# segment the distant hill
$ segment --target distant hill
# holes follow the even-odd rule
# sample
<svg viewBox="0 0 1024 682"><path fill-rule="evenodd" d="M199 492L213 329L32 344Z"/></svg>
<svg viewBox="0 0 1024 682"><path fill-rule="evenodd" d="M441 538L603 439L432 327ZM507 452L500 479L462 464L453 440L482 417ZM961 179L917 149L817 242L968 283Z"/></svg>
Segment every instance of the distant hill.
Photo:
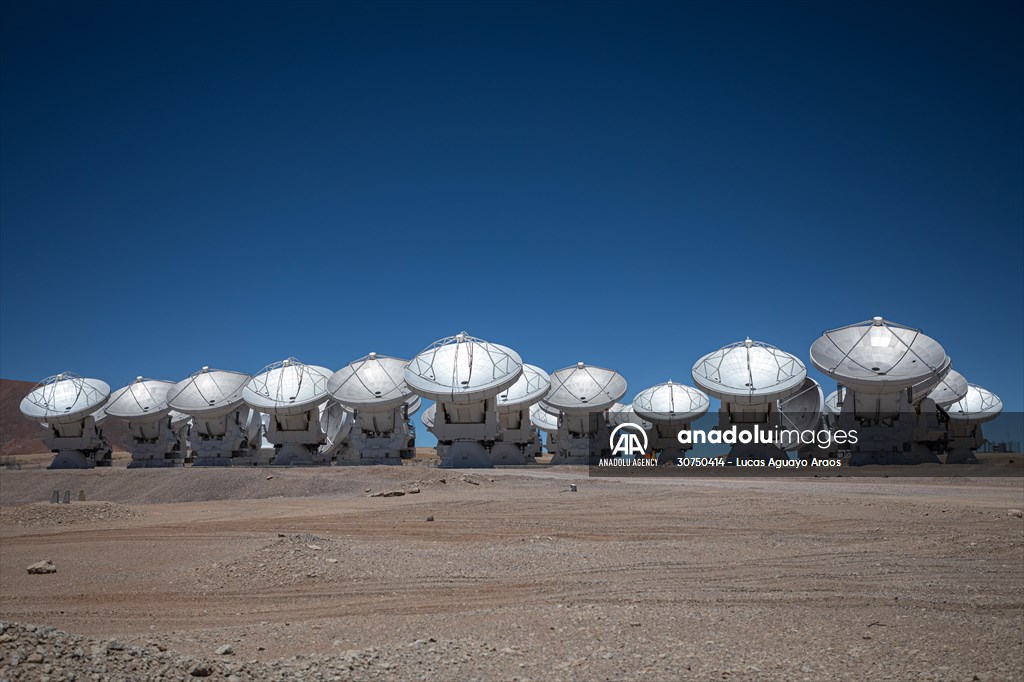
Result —
<svg viewBox="0 0 1024 682"><path fill-rule="evenodd" d="M37 423L24 417L21 413L19 407L22 400L36 384L32 382L0 379L0 455L20 455L46 453L50 451L42 441L47 431ZM115 451L124 451L123 443L126 442L127 432L123 423L108 419L103 424L104 434L108 442Z"/></svg>

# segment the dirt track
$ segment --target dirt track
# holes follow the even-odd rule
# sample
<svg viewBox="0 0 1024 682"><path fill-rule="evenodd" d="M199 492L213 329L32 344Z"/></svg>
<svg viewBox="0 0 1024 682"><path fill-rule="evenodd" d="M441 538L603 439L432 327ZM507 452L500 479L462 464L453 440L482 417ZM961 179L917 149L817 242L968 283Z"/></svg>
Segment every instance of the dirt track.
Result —
<svg viewBox="0 0 1024 682"><path fill-rule="evenodd" d="M1024 666L1024 521L1006 512L1024 507L1021 479L648 481L591 480L574 468L540 469L523 476L510 469L467 474L418 466L319 470L99 470L88 472L0 471L0 618L140 644L155 639L178 651L212 656L217 645L231 643L239 660L266 660L371 647L399 649L426 638L483 643L496 655L452 656L436 679L620 679L646 676L650 679L1019 679ZM42 503L55 488L85 489L91 502L63 507ZM56 561L58 574L28 576L24 567L46 557ZM369 497L365 492L417 488L422 492L391 498ZM399 662L390 671L397 679L414 675ZM579 493L566 493L568 479L580 482Z"/></svg>

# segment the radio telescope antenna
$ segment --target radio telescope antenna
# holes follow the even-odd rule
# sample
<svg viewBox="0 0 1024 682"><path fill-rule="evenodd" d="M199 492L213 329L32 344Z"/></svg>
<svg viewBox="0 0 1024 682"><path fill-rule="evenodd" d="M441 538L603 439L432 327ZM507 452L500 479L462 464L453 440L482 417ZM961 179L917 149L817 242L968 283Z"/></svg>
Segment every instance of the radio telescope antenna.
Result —
<svg viewBox="0 0 1024 682"><path fill-rule="evenodd" d="M556 439L557 448L552 457L551 464L588 464L593 459L610 455L608 418L606 412L626 394L627 383L624 377L616 371L578 362L577 364L557 371L551 376L551 388L544 400L546 405L559 411L561 415Z"/></svg>
<svg viewBox="0 0 1024 682"><path fill-rule="evenodd" d="M940 344L920 331L879 317L824 332L811 346L810 358L813 365L847 390L842 409L836 423L838 428L858 431L858 443L851 445L851 465L868 464L907 464L938 461L937 455L916 434L938 433L938 421L934 403L928 396L950 372L951 362Z"/></svg>
<svg viewBox="0 0 1024 682"><path fill-rule="evenodd" d="M318 406L320 426L325 439L318 452L318 458L326 463L335 460L343 460L346 455L345 450L351 446L350 435L353 427L354 415L341 404L334 400L328 400ZM269 430L269 418L266 426Z"/></svg>
<svg viewBox="0 0 1024 682"><path fill-rule="evenodd" d="M406 360L370 353L334 373L328 381L327 389L331 396L353 412L354 418L348 458L343 462L350 464L384 464L401 465L401 459L414 456L415 451L409 452L410 437L414 432L408 418L410 407L418 407L418 400L405 381Z"/></svg>
<svg viewBox="0 0 1024 682"><path fill-rule="evenodd" d="M242 398L249 407L270 416L266 437L275 447L274 465L301 465L330 464L330 457L321 452L327 438L320 424L320 405L328 399L327 383L332 371L327 368L305 364L291 357L267 366L246 382L241 391Z"/></svg>
<svg viewBox="0 0 1024 682"><path fill-rule="evenodd" d="M967 423L980 424L990 421L998 416L1002 411L1002 400L993 393L975 384L968 384L968 390L963 398L948 407L946 411L951 420Z"/></svg>
<svg viewBox="0 0 1024 682"><path fill-rule="evenodd" d="M981 425L998 417L1001 413L1003 406L999 397L978 385L968 384L967 392L960 400L947 406L940 408L947 418L946 464L978 462L975 451L985 443Z"/></svg>
<svg viewBox="0 0 1024 682"><path fill-rule="evenodd" d="M76 469L110 465L112 461L110 448L96 424L106 416L103 408L111 395L109 385L98 379L85 378L70 372L64 372L45 379L37 384L21 402L20 409L24 416L34 421L45 424L49 431L43 442L56 454L48 469Z"/></svg>
<svg viewBox="0 0 1024 682"><path fill-rule="evenodd" d="M515 383L523 371L522 359L512 349L461 333L436 341L410 360L404 372L405 382L417 395L436 402L433 431L438 441L437 449L441 467L493 467L490 452L498 434L496 397Z"/></svg>
<svg viewBox="0 0 1024 682"><path fill-rule="evenodd" d="M105 408L107 416L127 423L130 439L129 446L133 460L128 464L128 468L163 467L183 466L188 444L181 440L180 416L179 427L175 428L171 408L168 402L168 394L175 386L175 382L149 379L139 376L136 380L112 394Z"/></svg>
<svg viewBox="0 0 1024 682"><path fill-rule="evenodd" d="M522 373L514 384L498 395L496 401L499 425L499 431L490 455L493 464L514 465L535 463L541 449L541 438L531 419L531 407L543 399L550 389L550 379L545 371L533 365L524 364Z"/></svg>
<svg viewBox="0 0 1024 682"><path fill-rule="evenodd" d="M192 417L192 425L189 435L189 445L195 457L193 466L219 466L265 464L269 461L261 456L260 447L261 422L259 413L252 410L243 402L241 391L251 375L238 372L204 367L168 390L167 399L170 409Z"/></svg>
<svg viewBox="0 0 1024 682"><path fill-rule="evenodd" d="M779 402L780 428L780 445L785 451L822 457L831 452L838 452L818 447L817 433L823 426L824 396L820 384L812 378L806 377L799 391ZM813 432L809 442L804 442L804 432ZM793 437L794 431L802 436L798 438Z"/></svg>
<svg viewBox="0 0 1024 682"><path fill-rule="evenodd" d="M692 376L697 386L710 396L720 399L719 416L719 430L731 430L734 425L739 430L753 432L756 425L760 431L776 429L779 423L778 403L800 391L806 377L806 368L803 362L795 356L769 344L747 338L743 341L727 345L700 358L693 366ZM745 455L767 455L773 458L786 458L785 451L777 445L753 442L746 444L738 442L730 448L730 456Z"/></svg>
<svg viewBox="0 0 1024 682"><path fill-rule="evenodd" d="M632 406L637 415L651 423L649 444L651 448L657 456L660 464L672 463L677 458L682 456L694 446L681 444L677 437L680 430L688 428L689 424L703 416L710 407L709 397L698 389L671 381L642 390L633 400Z"/></svg>

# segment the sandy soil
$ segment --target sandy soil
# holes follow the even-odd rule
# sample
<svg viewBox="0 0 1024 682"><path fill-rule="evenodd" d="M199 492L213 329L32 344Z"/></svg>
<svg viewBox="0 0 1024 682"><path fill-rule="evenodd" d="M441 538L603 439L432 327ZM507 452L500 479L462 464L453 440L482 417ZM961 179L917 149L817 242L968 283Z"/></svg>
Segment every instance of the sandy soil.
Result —
<svg viewBox="0 0 1024 682"><path fill-rule="evenodd" d="M155 641L176 651L213 657L216 647L230 643L236 660L267 661L374 647L389 661L381 679L874 679L1021 680L1024 669L1024 522L1007 511L1024 508L1022 479L593 480L573 467L455 472L415 464L402 467L299 469L1 471L0 479L0 617L143 646ZM432 666L424 669L416 640L448 641ZM88 502L50 506L51 491L84 489ZM44 558L56 562L57 574L28 575L25 567ZM410 493L399 497L370 497L392 489Z"/></svg>

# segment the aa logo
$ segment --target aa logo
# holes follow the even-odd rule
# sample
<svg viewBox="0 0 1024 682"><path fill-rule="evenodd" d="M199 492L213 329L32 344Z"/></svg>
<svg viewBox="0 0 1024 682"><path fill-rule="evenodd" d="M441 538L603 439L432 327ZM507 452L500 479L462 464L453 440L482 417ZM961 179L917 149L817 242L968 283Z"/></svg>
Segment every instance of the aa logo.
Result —
<svg viewBox="0 0 1024 682"><path fill-rule="evenodd" d="M648 445L648 436L645 430L638 425L631 423L624 423L617 426L612 430L609 440L612 456L639 457L645 456Z"/></svg>

